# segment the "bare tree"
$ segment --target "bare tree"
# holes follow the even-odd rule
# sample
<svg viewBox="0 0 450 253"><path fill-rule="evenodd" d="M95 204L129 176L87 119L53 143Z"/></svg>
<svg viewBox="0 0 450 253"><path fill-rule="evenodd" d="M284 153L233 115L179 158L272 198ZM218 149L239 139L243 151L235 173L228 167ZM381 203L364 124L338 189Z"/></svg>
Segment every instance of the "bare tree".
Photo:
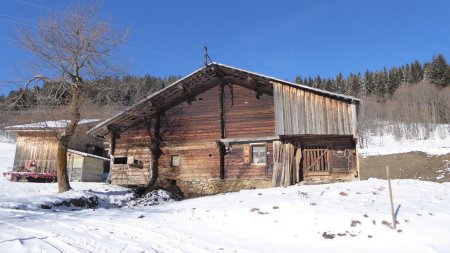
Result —
<svg viewBox="0 0 450 253"><path fill-rule="evenodd" d="M101 20L98 14L98 5L92 6L72 6L65 12L59 12L53 16L41 20L35 28L18 28L19 41L22 47L36 57L40 73L36 73L29 83L38 80L53 81L59 83L58 87L60 91L54 94L65 94L64 98L58 97L48 97L44 99L55 104L64 104L68 111L65 115L68 120L62 131L58 131L57 139L59 143L57 157L57 175L59 192L63 192L70 189L67 171L67 152L70 139L74 134L80 119L80 111L84 91L92 89L98 80L114 72L114 49L125 42L127 35L127 31L121 33L113 31L111 25Z"/></svg>

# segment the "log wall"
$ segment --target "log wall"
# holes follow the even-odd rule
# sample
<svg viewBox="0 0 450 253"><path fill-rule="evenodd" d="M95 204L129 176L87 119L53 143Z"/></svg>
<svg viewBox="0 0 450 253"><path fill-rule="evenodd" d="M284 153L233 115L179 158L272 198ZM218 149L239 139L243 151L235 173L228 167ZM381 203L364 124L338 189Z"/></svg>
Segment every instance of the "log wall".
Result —
<svg viewBox="0 0 450 253"><path fill-rule="evenodd" d="M225 87L225 132L226 138L237 138L242 137L247 138L251 137L272 136L276 135L275 134L274 100L272 96L264 94L257 100L255 90L251 90L238 85L233 85L232 88L233 92L231 94L229 87Z"/></svg>
<svg viewBox="0 0 450 253"><path fill-rule="evenodd" d="M161 131L165 140L163 154L159 160L159 180L175 183L180 187L186 197L199 195L196 189L202 188L204 193L210 192L215 193L218 189L208 189L215 186L230 189L239 190L243 187L256 187L252 182L258 182L259 186L269 180L266 175L266 166L245 164L242 151L242 145L233 145L232 151L225 155L225 180L245 179L251 180L241 184L233 183L218 183L220 179L220 151L217 143L221 138L220 109L220 87L218 85L196 96L196 100L190 103L184 102L166 111L162 121ZM233 85L233 96L231 93L229 87L225 85L224 106L225 134L227 138L273 136L275 131L273 109L273 97L264 94L260 99L256 98L255 92L237 85ZM145 127L141 125L123 132L116 142L114 157L133 156L143 162L143 168L139 171L134 170L123 173L128 169L121 165L112 165L112 183L123 185L141 185L149 182L150 172L150 153L148 146L150 139ZM176 155L180 157L180 165L176 167L171 165L171 155ZM130 176L136 178L131 180ZM255 181L249 179L259 179Z"/></svg>

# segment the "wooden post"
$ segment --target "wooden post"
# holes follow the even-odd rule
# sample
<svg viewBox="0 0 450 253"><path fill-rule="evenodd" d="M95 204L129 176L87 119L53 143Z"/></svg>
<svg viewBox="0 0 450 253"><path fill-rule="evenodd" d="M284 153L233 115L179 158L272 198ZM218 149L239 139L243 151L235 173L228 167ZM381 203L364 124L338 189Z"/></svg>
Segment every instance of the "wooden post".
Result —
<svg viewBox="0 0 450 253"><path fill-rule="evenodd" d="M386 166L387 177L389 190L390 200L392 216L393 225L393 229L396 229L396 221L394 207L392 191L390 177L389 168L390 167Z"/></svg>
<svg viewBox="0 0 450 253"><path fill-rule="evenodd" d="M224 84L221 79L220 84L220 111L219 115L220 121L221 139L223 139L226 137L225 126L225 105L224 98L225 100ZM220 161L220 165L219 176L222 181L225 177L225 153L226 155L225 145L221 142L219 140L219 149Z"/></svg>

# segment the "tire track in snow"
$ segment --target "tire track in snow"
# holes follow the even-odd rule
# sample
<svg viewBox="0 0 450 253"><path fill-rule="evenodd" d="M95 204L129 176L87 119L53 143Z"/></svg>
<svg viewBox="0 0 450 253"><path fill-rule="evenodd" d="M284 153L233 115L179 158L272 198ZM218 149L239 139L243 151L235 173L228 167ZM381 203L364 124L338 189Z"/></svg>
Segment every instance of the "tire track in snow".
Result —
<svg viewBox="0 0 450 253"><path fill-rule="evenodd" d="M22 236L24 231L28 233L26 236L27 240L32 239L37 239L45 244L50 246L59 252L85 252L89 253L92 252L79 247L76 247L68 242L56 239L56 237L59 237L59 234L55 234L47 232L40 230L24 227L10 223L2 221L0 221L0 225L1 224L8 226L14 230L18 231L19 230L23 232L19 232ZM18 240L21 244L25 244L23 239L17 238L13 240Z"/></svg>
<svg viewBox="0 0 450 253"><path fill-rule="evenodd" d="M1 222L11 227L32 233L35 238L39 237L54 238L72 247L72 251L64 249L60 252L101 252L136 251L151 250L155 252L183 252L171 245L173 244L171 238L152 232L149 236L149 231L144 229L138 229L134 226L123 225L111 222L104 221L94 217L91 219L88 218L74 217L70 214L42 212L22 211L20 209L19 213L32 216L32 219L28 220L28 217L14 217L19 223L28 222L25 226L18 225L11 223ZM91 241L94 235L98 238L107 238L118 243L121 247L114 249L110 249L103 247L99 241ZM148 244L149 238L158 238L155 243L159 246L158 250ZM94 231L96 233L88 232L92 227L103 228ZM45 231L39 229L31 228L38 226L46 226ZM65 229L76 232L76 236L69 232L61 232ZM105 231L104 226L111 228L110 231ZM130 241L135 242L134 246L129 244ZM14 213L10 209L8 213ZM144 242L145 246L140 246ZM90 238L81 240L81 238ZM120 237L116 236L120 234Z"/></svg>

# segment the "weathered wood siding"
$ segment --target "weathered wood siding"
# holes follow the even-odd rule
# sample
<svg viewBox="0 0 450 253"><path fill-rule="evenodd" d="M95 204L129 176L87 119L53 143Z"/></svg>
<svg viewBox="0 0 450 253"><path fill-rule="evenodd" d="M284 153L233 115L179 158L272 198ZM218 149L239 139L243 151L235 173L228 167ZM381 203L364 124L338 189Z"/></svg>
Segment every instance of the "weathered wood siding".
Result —
<svg viewBox="0 0 450 253"><path fill-rule="evenodd" d="M16 151L13 170L17 171L22 168L25 164L32 162L30 161L36 160L41 169L41 172L56 172L58 140L50 133L40 132L23 132L18 135L16 145ZM101 181L103 166L103 160L89 157L85 157L82 155L68 151L68 155L67 164L69 180L72 181L84 181L89 182Z"/></svg>
<svg viewBox="0 0 450 253"><path fill-rule="evenodd" d="M81 176L81 181L84 182L100 182L102 181L103 171L103 165L104 161L103 160L86 156L88 157L84 157L84 161L83 168Z"/></svg>
<svg viewBox="0 0 450 253"><path fill-rule="evenodd" d="M221 133L220 116L220 86L216 86L196 96L196 100L189 104L185 102L174 107L167 111L168 123L170 131L166 136L167 142L167 146L163 149L164 154L160 159L160 177L169 180L195 180L218 179L220 171L220 157L219 148L216 142L220 137ZM176 167L171 166L171 155L179 155L180 159L180 166Z"/></svg>
<svg viewBox="0 0 450 253"><path fill-rule="evenodd" d="M304 180L311 182L322 182L345 181L353 180L353 179L358 178L358 170L356 158L356 143L352 136L305 136L301 137L292 138L296 144L301 147L303 151L302 162ZM321 160L327 160L328 166L328 171L320 173L308 171L305 165L320 158L318 150L322 150L327 150L327 155Z"/></svg>
<svg viewBox="0 0 450 253"><path fill-rule="evenodd" d="M139 129L137 126L136 128L130 129L122 133L120 139L116 140L115 152L111 158L111 177L110 179L113 184L124 185L147 185L150 178L150 158L151 160L150 152L148 145L150 138L147 132L144 128ZM126 164L114 164L113 158L122 157L128 157L133 156L134 158L143 162L143 168L136 168L130 167Z"/></svg>
<svg viewBox="0 0 450 253"><path fill-rule="evenodd" d="M72 153L68 153L67 166L68 171L69 181L81 181L82 172L83 168L84 158L82 155Z"/></svg>
<svg viewBox="0 0 450 253"><path fill-rule="evenodd" d="M24 133L26 134L21 134L17 137L16 148L13 170L17 170L22 168L25 164L35 160L37 161L43 171L49 172L56 171L56 159L58 143L56 139L50 135L38 135L31 133Z"/></svg>
<svg viewBox="0 0 450 253"><path fill-rule="evenodd" d="M312 92L274 82L273 85L275 108L276 132L277 135L357 135L357 114L356 105L351 103L316 94Z"/></svg>
<svg viewBox="0 0 450 253"><path fill-rule="evenodd" d="M238 85L233 85L232 88L233 92L232 93L228 87L225 87L225 132L226 138L237 138L242 137L247 138L252 137L271 136L275 135L274 101L272 96L264 94L258 99L256 97L255 91Z"/></svg>
<svg viewBox="0 0 450 253"><path fill-rule="evenodd" d="M220 87L218 85L196 96L196 100L189 105L186 101L166 111L162 123L161 130L164 134L165 143L163 149L163 154L159 160L159 179L170 181L220 180L220 153L217 141L221 139L220 109ZM275 127L272 96L265 95L257 99L254 91L238 85L233 85L233 96L226 85L225 89L224 102L225 134L227 138L273 136L275 132ZM116 142L114 157L124 157L133 156L137 159L142 160L144 165L142 170L131 170L123 165L112 165L112 183L124 185L139 185L149 182L150 172L150 152L148 148L149 136L143 125L122 132L120 138ZM233 145L232 151L225 155L225 180L248 178L258 178L267 179L266 165L255 165L245 164L241 144ZM180 165L176 167L171 165L171 155L178 155L180 159ZM271 154L271 143L268 150ZM268 157L269 163L272 157Z"/></svg>
<svg viewBox="0 0 450 253"><path fill-rule="evenodd" d="M268 165L273 163L272 152L273 154L273 147L272 142L266 142L266 152L268 152L266 164L261 164L255 165L250 162L247 164L244 163L244 155L243 148L247 144L234 144L231 151L225 157L225 179L251 179L249 178L258 179L263 179L270 180L272 172L268 170Z"/></svg>

